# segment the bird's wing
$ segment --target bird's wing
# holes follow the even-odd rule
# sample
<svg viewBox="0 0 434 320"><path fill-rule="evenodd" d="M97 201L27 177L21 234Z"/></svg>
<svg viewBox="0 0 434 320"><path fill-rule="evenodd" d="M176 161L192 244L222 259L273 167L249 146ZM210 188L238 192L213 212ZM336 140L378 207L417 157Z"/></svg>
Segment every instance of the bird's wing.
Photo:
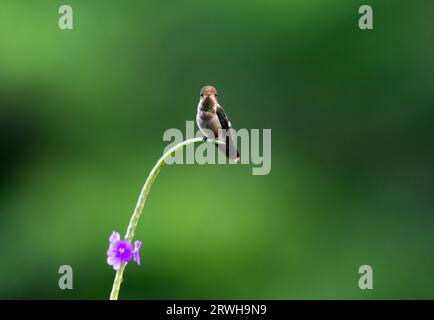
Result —
<svg viewBox="0 0 434 320"><path fill-rule="evenodd" d="M226 145L219 145L219 147L224 153L225 151L226 156L235 160L239 159L240 156L239 153L235 147L230 133L226 135L225 144ZM231 129L231 124L223 108L219 105L217 107L217 113L222 129L227 130Z"/></svg>
<svg viewBox="0 0 434 320"><path fill-rule="evenodd" d="M231 126L230 122L223 108L219 105L217 107L217 113L222 129L229 130L229 129Z"/></svg>

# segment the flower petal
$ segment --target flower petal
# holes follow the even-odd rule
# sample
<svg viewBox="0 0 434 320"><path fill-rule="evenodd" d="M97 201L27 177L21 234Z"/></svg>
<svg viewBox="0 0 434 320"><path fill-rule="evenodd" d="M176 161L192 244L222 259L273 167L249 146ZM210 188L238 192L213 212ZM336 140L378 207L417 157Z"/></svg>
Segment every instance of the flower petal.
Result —
<svg viewBox="0 0 434 320"><path fill-rule="evenodd" d="M120 234L117 232L113 231L112 236L111 234L109 241L111 242L109 243L114 243L120 240Z"/></svg>
<svg viewBox="0 0 434 320"><path fill-rule="evenodd" d="M137 240L136 239L135 244L134 251L138 251L141 247L141 242Z"/></svg>
<svg viewBox="0 0 434 320"><path fill-rule="evenodd" d="M116 271L120 268L121 264L120 262L116 262L115 264L113 264L114 271L115 269Z"/></svg>
<svg viewBox="0 0 434 320"><path fill-rule="evenodd" d="M140 265L140 259L139 250L141 247L141 243L140 241L136 241L135 243L135 247L133 251L132 252L134 261L139 265Z"/></svg>

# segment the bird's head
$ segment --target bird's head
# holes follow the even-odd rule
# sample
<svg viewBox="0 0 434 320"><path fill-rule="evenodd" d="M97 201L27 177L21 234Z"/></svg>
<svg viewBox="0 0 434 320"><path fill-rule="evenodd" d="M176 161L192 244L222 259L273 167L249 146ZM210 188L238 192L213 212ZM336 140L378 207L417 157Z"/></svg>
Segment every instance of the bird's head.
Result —
<svg viewBox="0 0 434 320"><path fill-rule="evenodd" d="M217 102L217 92L215 88L211 86L206 86L201 89L200 96L200 101L203 107L206 111L216 112Z"/></svg>

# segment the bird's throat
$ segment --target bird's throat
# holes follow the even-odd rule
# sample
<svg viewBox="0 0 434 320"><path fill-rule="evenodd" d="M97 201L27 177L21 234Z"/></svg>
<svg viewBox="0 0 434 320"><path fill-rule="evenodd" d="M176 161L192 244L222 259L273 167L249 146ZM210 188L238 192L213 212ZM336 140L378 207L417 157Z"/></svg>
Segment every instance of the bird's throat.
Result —
<svg viewBox="0 0 434 320"><path fill-rule="evenodd" d="M202 103L203 106L203 110L207 112L213 112L215 104L215 101L208 97L209 98L204 99L204 101Z"/></svg>

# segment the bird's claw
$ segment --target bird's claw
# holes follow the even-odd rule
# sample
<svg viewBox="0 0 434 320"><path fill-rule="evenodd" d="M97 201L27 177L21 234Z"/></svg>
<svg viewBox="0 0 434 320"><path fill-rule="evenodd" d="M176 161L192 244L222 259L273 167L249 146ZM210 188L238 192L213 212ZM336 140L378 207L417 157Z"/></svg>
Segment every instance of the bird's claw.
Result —
<svg viewBox="0 0 434 320"><path fill-rule="evenodd" d="M203 138L203 142L206 142L208 139L208 137L204 136Z"/></svg>

